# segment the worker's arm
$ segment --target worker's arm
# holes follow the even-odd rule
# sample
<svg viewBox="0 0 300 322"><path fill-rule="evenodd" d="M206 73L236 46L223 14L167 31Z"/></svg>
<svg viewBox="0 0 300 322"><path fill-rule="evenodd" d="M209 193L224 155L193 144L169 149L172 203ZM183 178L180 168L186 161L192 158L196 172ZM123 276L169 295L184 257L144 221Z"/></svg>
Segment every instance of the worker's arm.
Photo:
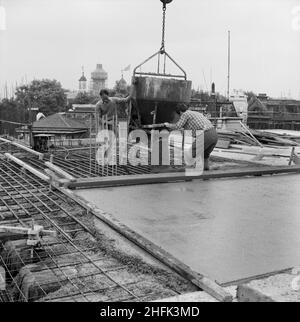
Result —
<svg viewBox="0 0 300 322"><path fill-rule="evenodd" d="M124 98L114 97L113 100L117 103L123 103L123 102L127 103L131 100L134 95L135 88L133 87L135 86L131 86L130 88L130 92L128 96Z"/></svg>
<svg viewBox="0 0 300 322"><path fill-rule="evenodd" d="M111 98L114 102L118 104L121 103L126 103L130 101L131 97L131 95L128 96L124 98L116 97Z"/></svg>
<svg viewBox="0 0 300 322"><path fill-rule="evenodd" d="M164 123L166 127L171 128L169 129L176 130L183 129L187 121L187 115L184 113L183 113L177 123L173 124L169 123Z"/></svg>
<svg viewBox="0 0 300 322"><path fill-rule="evenodd" d="M96 107L96 113L98 113L101 118L102 115L102 107L101 109L102 105L102 100L99 100L96 104L95 109Z"/></svg>

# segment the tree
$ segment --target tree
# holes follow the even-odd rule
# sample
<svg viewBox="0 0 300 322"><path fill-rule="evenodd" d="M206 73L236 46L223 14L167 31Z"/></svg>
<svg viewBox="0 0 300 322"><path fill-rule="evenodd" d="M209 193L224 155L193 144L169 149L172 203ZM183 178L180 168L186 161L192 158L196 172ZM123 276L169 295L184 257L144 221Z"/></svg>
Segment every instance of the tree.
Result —
<svg viewBox="0 0 300 322"><path fill-rule="evenodd" d="M17 88L16 93L16 100L21 106L27 110L31 108L38 108L46 115L50 115L65 110L67 105L67 98L64 90L59 82L55 80L44 79L42 80L34 80L28 85L23 85Z"/></svg>
<svg viewBox="0 0 300 322"><path fill-rule="evenodd" d="M224 102L228 101L227 97L219 93L216 93L216 100L219 102Z"/></svg>
<svg viewBox="0 0 300 322"><path fill-rule="evenodd" d="M99 100L100 99L92 94L85 92L79 92L75 98L72 102L74 104L93 104Z"/></svg>
<svg viewBox="0 0 300 322"><path fill-rule="evenodd" d="M115 95L120 96L128 95L130 91L130 87L131 86L127 85L126 81L122 78L121 80L115 82L115 86L114 86L113 90L115 93Z"/></svg>
<svg viewBox="0 0 300 322"><path fill-rule="evenodd" d="M247 97L247 101L249 102L250 101L252 97L256 97L257 95L252 91L244 91L244 93Z"/></svg>
<svg viewBox="0 0 300 322"><path fill-rule="evenodd" d="M204 102L213 100L212 99L211 94L209 92L201 90L196 90L192 89L191 97L194 99L199 99ZM216 97L217 101L222 101L222 102L227 100L228 99L219 93L216 93Z"/></svg>
<svg viewBox="0 0 300 322"><path fill-rule="evenodd" d="M0 134L7 134L13 136L15 135L15 129L22 126L22 125L17 123L26 123L27 117L28 119L27 111L22 108L14 99L3 99L0 103Z"/></svg>

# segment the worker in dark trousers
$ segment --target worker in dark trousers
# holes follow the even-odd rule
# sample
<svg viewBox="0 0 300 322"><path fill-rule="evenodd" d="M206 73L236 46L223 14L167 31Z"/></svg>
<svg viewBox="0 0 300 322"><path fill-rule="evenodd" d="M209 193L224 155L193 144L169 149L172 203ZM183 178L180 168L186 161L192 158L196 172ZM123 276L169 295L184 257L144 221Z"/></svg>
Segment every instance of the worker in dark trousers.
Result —
<svg viewBox="0 0 300 322"><path fill-rule="evenodd" d="M215 147L218 140L218 136L216 130L210 121L201 113L189 110L189 107L185 104L177 104L175 111L180 117L177 123L173 124L169 123L165 123L165 126L171 129L177 130L182 129L187 130L191 130L194 138L197 130L204 131L204 170L209 170L209 158L211 153ZM192 146L192 150L202 154L200 147L196 149L197 140L194 140ZM200 156L196 154L196 159Z"/></svg>

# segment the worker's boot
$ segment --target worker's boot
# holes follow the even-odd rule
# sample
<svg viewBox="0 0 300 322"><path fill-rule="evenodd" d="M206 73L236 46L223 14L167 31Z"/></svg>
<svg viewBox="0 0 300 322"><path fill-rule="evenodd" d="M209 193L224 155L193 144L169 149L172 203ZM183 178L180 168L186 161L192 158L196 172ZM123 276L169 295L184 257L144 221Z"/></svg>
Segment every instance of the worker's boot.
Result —
<svg viewBox="0 0 300 322"><path fill-rule="evenodd" d="M208 159L204 159L204 170L207 171L209 170L209 159L207 158Z"/></svg>

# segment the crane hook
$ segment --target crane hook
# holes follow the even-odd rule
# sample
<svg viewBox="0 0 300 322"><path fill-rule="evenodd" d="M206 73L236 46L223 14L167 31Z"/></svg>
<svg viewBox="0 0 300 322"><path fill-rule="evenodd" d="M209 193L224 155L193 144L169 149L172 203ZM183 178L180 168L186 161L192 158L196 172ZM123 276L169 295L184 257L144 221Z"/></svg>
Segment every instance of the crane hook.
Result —
<svg viewBox="0 0 300 322"><path fill-rule="evenodd" d="M165 7L165 5L170 3L174 0L160 0L164 5Z"/></svg>

